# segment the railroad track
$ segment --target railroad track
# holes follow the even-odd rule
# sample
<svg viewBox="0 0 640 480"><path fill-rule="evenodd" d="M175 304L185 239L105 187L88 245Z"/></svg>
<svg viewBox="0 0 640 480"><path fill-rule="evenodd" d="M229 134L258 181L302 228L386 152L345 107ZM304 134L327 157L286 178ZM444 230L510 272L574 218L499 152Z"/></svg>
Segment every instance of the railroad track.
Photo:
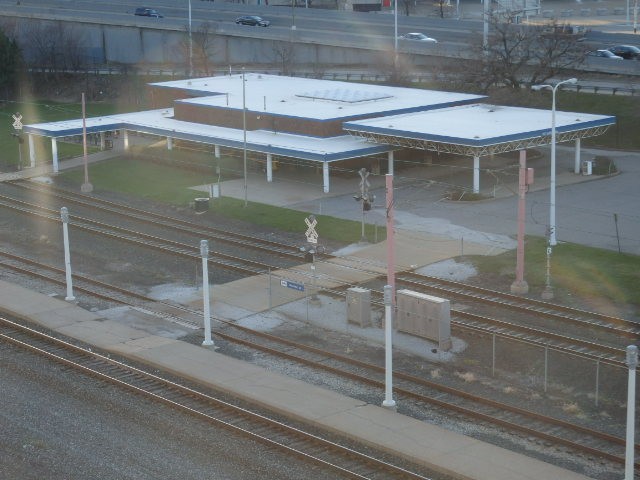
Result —
<svg viewBox="0 0 640 480"><path fill-rule="evenodd" d="M396 277L397 282L410 287L425 289L436 292L442 292L448 297L467 299L518 312L537 315L558 322L577 325L582 328L589 328L601 332L606 332L625 337L637 339L640 335L640 324L623 318L583 310L575 308L488 289L481 287L419 274L412 272L402 271Z"/></svg>
<svg viewBox="0 0 640 480"><path fill-rule="evenodd" d="M598 333L598 342L574 339L584 353L591 355L594 346L598 345L597 351L604 340L601 335L606 334L612 339L610 354L615 357L619 356L618 342L620 338L636 339L640 337L640 324L621 318L577 309L569 307L428 276L407 271L397 273L397 283L412 289L498 308L552 321L554 326L570 324L582 329L589 329ZM50 195L91 208L95 208L133 218L139 221L189 233L196 236L211 235L217 240L288 256L293 259L302 260L303 256L296 246L288 246L267 240L209 227L166 216L67 190L30 181L21 180L9 183L14 186ZM541 339L554 336L552 332L539 329L532 331L514 322L499 321L488 317L456 310L458 325L469 330L477 330L480 326L490 324L490 328L495 331L507 328L518 335L526 335L528 339L539 345ZM243 271L238 265L238 258L232 256L218 265ZM178 243L169 246L177 248L177 254L182 254L185 248L196 254L195 246ZM257 262L254 266L262 273L272 267ZM555 337L554 341L562 343L566 340L565 334ZM153 247L156 237L146 237ZM367 264L357 264L354 268L365 269ZM318 258L331 259L331 255L322 255ZM257 272L246 268L245 273Z"/></svg>
<svg viewBox="0 0 640 480"><path fill-rule="evenodd" d="M462 416L475 423L482 422L529 437L533 437L619 464L624 464L624 439L607 433L598 431L560 419L528 411L517 406L497 401L443 385L405 372L394 371L394 393L417 404L434 406L447 412ZM217 317L216 320L227 326L234 334L216 330L215 335L224 340L339 376L384 391L384 371L383 367L325 351L314 347L246 328ZM158 302L135 293L136 300L143 301L147 312L195 329L200 329L202 314L189 308ZM121 297L121 292L118 288L115 302L126 303ZM99 283L101 288L108 288L106 284ZM640 446L636 444L636 450L640 451ZM105 294L101 293L101 298L105 298Z"/></svg>
<svg viewBox="0 0 640 480"><path fill-rule="evenodd" d="M198 390L177 383L162 374L154 374L128 365L82 347L64 341L4 318L0 317L0 336L2 340L37 353L101 381L113 384L142 396L167 405L238 434L263 443L327 469L344 478L371 479L428 479L420 474L380 460L349 447L326 439L222 400Z"/></svg>
<svg viewBox="0 0 640 480"><path fill-rule="evenodd" d="M133 219L137 222L143 223L181 232L200 238L206 238L240 247L261 251L272 255L276 254L294 260L300 261L304 259L304 255L296 245L287 245L274 241L195 223L182 219L137 208L124 204L107 200L93 196L70 191L65 189L32 181L16 180L6 184L22 189L55 197L63 201L91 209L100 210L112 214Z"/></svg>
<svg viewBox="0 0 640 480"><path fill-rule="evenodd" d="M199 245L192 245L155 236L125 228L107 224L90 219L70 215L69 226L97 235L155 250L168 254L194 259L200 258ZM271 264L250 260L216 251L210 251L208 262L218 267L239 272L248 275L255 275L282 268L282 265ZM6 196L0 194L0 206L9 209L40 218L49 221L60 222L59 213L52 209Z"/></svg>

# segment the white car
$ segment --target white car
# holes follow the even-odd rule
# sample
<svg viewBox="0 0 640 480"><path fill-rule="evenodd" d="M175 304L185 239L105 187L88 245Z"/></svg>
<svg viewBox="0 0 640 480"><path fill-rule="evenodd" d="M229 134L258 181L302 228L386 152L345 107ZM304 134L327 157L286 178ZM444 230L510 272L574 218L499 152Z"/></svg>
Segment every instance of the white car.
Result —
<svg viewBox="0 0 640 480"><path fill-rule="evenodd" d="M623 57L616 55L615 54L608 50L600 49L602 50L598 50L590 52L587 54L590 56L605 58L617 60L623 60Z"/></svg>
<svg viewBox="0 0 640 480"><path fill-rule="evenodd" d="M399 39L423 42L432 43L438 43L436 39L427 36L422 33L412 32L413 33L409 33L399 36Z"/></svg>

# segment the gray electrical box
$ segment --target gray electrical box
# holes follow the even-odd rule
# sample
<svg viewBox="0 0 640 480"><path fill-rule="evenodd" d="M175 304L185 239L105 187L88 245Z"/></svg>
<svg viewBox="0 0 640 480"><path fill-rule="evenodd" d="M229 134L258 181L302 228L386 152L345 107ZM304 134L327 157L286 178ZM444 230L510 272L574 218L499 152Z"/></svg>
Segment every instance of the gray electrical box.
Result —
<svg viewBox="0 0 640 480"><path fill-rule="evenodd" d="M450 304L449 300L407 290L398 290L397 295L397 310L396 323L398 331L422 337L437 342L439 349L447 351L452 347L450 328Z"/></svg>
<svg viewBox="0 0 640 480"><path fill-rule="evenodd" d="M346 299L347 305L347 319L349 323L357 324L361 327L369 327L371 324L371 299L370 290L358 287L352 287L347 290L347 295Z"/></svg>

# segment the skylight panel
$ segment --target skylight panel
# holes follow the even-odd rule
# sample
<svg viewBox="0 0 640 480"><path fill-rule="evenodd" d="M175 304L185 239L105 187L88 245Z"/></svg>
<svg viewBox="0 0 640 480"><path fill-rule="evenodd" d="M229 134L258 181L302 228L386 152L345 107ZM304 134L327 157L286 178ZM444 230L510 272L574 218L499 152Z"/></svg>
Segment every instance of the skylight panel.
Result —
<svg viewBox="0 0 640 480"><path fill-rule="evenodd" d="M295 96L306 98L339 102L346 103L356 103L376 100L380 100L393 97L391 95L386 93L373 91L367 91L343 88L337 88L335 89L319 90L297 94Z"/></svg>

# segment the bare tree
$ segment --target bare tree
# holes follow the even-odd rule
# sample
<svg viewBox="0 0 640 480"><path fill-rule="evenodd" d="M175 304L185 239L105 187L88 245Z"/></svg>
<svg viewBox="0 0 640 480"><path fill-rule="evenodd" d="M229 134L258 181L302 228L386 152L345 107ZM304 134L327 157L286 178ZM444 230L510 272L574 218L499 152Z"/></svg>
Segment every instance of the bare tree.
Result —
<svg viewBox="0 0 640 480"><path fill-rule="evenodd" d="M218 37L215 31L216 29L215 24L205 21L200 24L196 29L191 31L191 47L188 32L189 27L185 26L185 35L178 45L179 55L183 58L185 58L185 62L189 62L189 56L191 51L193 66L194 70L200 72L205 76L210 76L213 72L214 68L213 59L217 51L217 44ZM193 76L193 71L189 73Z"/></svg>
<svg viewBox="0 0 640 480"><path fill-rule="evenodd" d="M295 60L295 54L294 43L290 41L274 41L272 44L272 49L275 62L279 63L281 66L281 72L284 76L290 74Z"/></svg>
<svg viewBox="0 0 640 480"><path fill-rule="evenodd" d="M83 70L86 65L83 44L85 44L83 35L74 27L64 22L57 22L53 23L33 23L27 35L28 50L26 52L27 61L34 67L39 68L43 73L47 72L50 78L60 78L66 72L70 70L74 71Z"/></svg>
<svg viewBox="0 0 640 480"><path fill-rule="evenodd" d="M403 11L406 16L409 16L411 12L413 4L414 4L414 0L401 0L402 11Z"/></svg>
<svg viewBox="0 0 640 480"><path fill-rule="evenodd" d="M461 70L466 82L476 84L483 92L493 86L505 86L517 88L524 84L533 84L542 82L556 75L563 70L577 67L585 60L586 48L580 41L582 37L554 22L543 25L526 25L515 23L515 13L494 13L489 16L490 35L488 41L487 48L483 49L480 37L474 42L477 46L474 50L474 58L467 62Z"/></svg>
<svg viewBox="0 0 640 480"><path fill-rule="evenodd" d="M414 64L413 60L410 55L400 54L397 55L391 51L378 53L375 58L375 69L387 77L390 84L399 86L404 85L409 85L411 82L412 65Z"/></svg>

